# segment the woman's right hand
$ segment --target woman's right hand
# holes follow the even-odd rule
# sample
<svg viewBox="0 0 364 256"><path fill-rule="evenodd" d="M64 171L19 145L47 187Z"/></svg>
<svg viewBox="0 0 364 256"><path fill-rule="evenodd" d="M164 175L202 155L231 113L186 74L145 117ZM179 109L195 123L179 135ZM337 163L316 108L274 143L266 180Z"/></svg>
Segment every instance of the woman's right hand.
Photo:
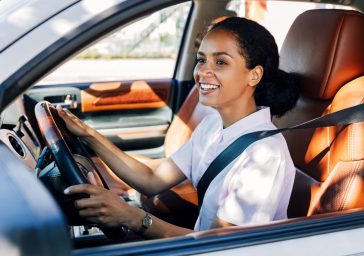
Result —
<svg viewBox="0 0 364 256"><path fill-rule="evenodd" d="M64 121L66 125L68 130L73 134L81 138L92 136L92 135L95 130L83 122L77 117L68 110L63 108L59 106L56 107L57 111L59 115Z"/></svg>

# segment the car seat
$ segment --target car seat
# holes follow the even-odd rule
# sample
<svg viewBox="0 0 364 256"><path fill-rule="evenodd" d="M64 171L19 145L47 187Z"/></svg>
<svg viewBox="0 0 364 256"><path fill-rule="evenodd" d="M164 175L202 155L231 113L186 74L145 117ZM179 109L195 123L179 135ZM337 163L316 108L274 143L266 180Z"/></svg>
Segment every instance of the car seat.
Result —
<svg viewBox="0 0 364 256"><path fill-rule="evenodd" d="M281 117L273 120L278 127L285 127L362 103L364 98L364 15L356 11L346 10L311 10L303 13L296 18L289 31L283 44L280 54L280 68L286 71L298 73L300 80L301 95L294 110ZM364 207L364 122L349 125L292 131L284 134L297 170L295 181L288 212L289 217L308 216L316 214Z"/></svg>

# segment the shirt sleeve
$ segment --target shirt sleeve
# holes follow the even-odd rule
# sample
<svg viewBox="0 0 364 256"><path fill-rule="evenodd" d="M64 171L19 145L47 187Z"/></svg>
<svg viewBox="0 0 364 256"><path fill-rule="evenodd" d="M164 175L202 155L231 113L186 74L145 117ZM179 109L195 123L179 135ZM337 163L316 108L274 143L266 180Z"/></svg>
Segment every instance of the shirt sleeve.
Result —
<svg viewBox="0 0 364 256"><path fill-rule="evenodd" d="M208 125L209 121L213 120L213 115L206 115L203 119L197 126L193 132L190 139L175 152L169 158L176 164L186 177L187 179L192 180L192 171L194 162L193 157L194 152L198 155L196 152L198 152L202 142L205 138L204 136L205 132L204 131Z"/></svg>
<svg viewBox="0 0 364 256"><path fill-rule="evenodd" d="M186 177L187 179L191 180L192 162L192 156L193 144L192 137L175 152L170 156L170 157L183 173Z"/></svg>
<svg viewBox="0 0 364 256"><path fill-rule="evenodd" d="M225 178L219 198L219 207L217 213L217 217L225 221L235 225L240 225L264 223L274 219L279 203L279 200L284 182L284 172L285 166L283 154L277 145L274 141L267 144L267 140L262 140L251 145L239 158L235 163Z"/></svg>

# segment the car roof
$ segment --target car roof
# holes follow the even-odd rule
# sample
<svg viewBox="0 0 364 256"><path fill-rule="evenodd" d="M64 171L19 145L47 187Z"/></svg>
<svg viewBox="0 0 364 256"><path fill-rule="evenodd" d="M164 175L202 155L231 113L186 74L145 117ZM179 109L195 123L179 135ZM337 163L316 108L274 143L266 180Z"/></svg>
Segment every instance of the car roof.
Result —
<svg viewBox="0 0 364 256"><path fill-rule="evenodd" d="M53 1L48 1L36 0L32 1L20 0L14 1L0 1L0 22L1 26L0 39L0 52L7 47L13 42L24 35L24 34L38 26L51 17L55 15L60 11L79 1L75 0Z"/></svg>

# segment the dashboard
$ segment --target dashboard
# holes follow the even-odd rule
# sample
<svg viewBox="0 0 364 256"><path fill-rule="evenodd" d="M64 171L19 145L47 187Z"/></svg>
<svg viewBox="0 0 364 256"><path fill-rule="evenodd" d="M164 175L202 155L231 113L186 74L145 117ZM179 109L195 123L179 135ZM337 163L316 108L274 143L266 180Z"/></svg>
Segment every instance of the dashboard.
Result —
<svg viewBox="0 0 364 256"><path fill-rule="evenodd" d="M25 113L21 99L14 102L10 105L1 113L0 118L0 141L6 145L29 169L29 171L33 171L40 153L41 147L40 143L34 132L33 128L31 126Z"/></svg>

